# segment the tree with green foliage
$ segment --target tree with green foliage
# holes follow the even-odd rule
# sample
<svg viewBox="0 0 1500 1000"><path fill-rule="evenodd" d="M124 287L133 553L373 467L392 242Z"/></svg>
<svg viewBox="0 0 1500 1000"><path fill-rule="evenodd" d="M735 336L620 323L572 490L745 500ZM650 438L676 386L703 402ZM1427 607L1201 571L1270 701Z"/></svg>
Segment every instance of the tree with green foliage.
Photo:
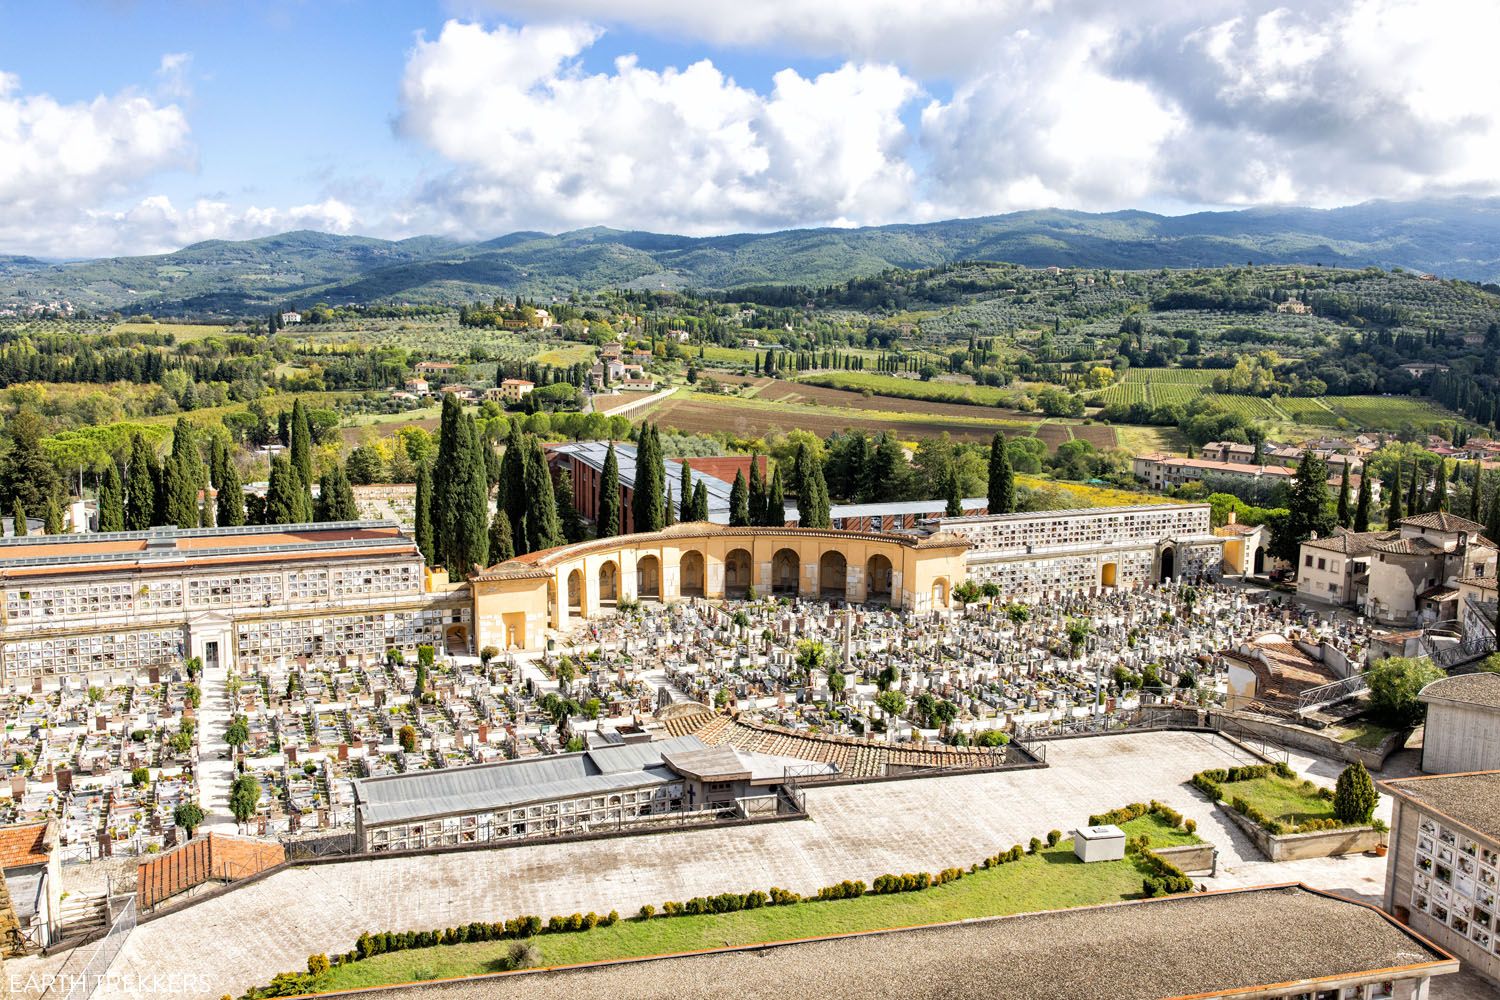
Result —
<svg viewBox="0 0 1500 1000"><path fill-rule="evenodd" d="M766 487L761 471L761 457L758 451L751 454L747 503L748 525L759 526L765 524Z"/></svg>
<svg viewBox="0 0 1500 1000"><path fill-rule="evenodd" d="M1336 783L1333 805L1336 818L1343 823L1354 825L1362 825L1370 823L1379 798L1371 778L1362 762L1356 761L1347 766L1340 774Z"/></svg>
<svg viewBox="0 0 1500 1000"><path fill-rule="evenodd" d="M261 787L257 779L249 773L237 776L231 786L229 800L230 811L239 823L246 823L256 814L261 793Z"/></svg>
<svg viewBox="0 0 1500 1000"><path fill-rule="evenodd" d="M467 465L468 451L464 438L463 417L461 405L455 394L444 394L440 412L437 455L432 465L432 488L429 515L434 538L435 558L438 563L447 564L454 521L459 503L458 494L468 474Z"/></svg>
<svg viewBox="0 0 1500 1000"><path fill-rule="evenodd" d="M206 817L204 810L193 800L184 800L175 807L173 814L173 824L186 830L188 839L192 839Z"/></svg>
<svg viewBox="0 0 1500 1000"><path fill-rule="evenodd" d="M558 514L552 478L549 473L545 456L539 440L531 438L529 455L526 462L525 474L527 543L528 551L537 551L559 545L563 540L563 533Z"/></svg>
<svg viewBox="0 0 1500 1000"><path fill-rule="evenodd" d="M672 489L668 486L666 495L664 501L662 513L662 527L670 527L677 523L677 513L678 509L674 501Z"/></svg>
<svg viewBox="0 0 1500 1000"><path fill-rule="evenodd" d="M1404 514L1402 498L1402 465L1399 461L1395 466L1391 482L1387 488L1389 499L1387 514L1387 528L1394 528L1399 520L1403 518Z"/></svg>
<svg viewBox="0 0 1500 1000"><path fill-rule="evenodd" d="M1472 486L1469 497L1469 501L1465 516L1476 522L1483 523L1484 513L1482 503L1482 488L1483 468L1482 463L1477 460L1470 465L1473 470L1472 481Z"/></svg>
<svg viewBox="0 0 1500 1000"><path fill-rule="evenodd" d="M450 577L463 580L474 567L488 565L489 482L484 456L485 442L472 415L465 415L460 424L460 432L463 436L459 450L465 456L462 465L464 476L458 483L453 498L457 505L449 525L451 550L447 561ZM547 501L551 502L549 478Z"/></svg>
<svg viewBox="0 0 1500 1000"><path fill-rule="evenodd" d="M786 505L780 465L778 464L773 471L769 488L766 498L762 521L762 526L781 527L786 524L785 509Z"/></svg>
<svg viewBox="0 0 1500 1000"><path fill-rule="evenodd" d="M1497 483L1491 494L1491 501L1485 523L1485 536L1493 541L1500 535L1500 483Z"/></svg>
<svg viewBox="0 0 1500 1000"><path fill-rule="evenodd" d="M417 474L414 508L414 529L415 541L428 566L436 566L436 554L432 516L433 475L430 464L425 462L419 466Z"/></svg>
<svg viewBox="0 0 1500 1000"><path fill-rule="evenodd" d="M693 484L691 466L689 461L683 459L680 463L680 485L678 491L679 506L678 513L678 521L689 522L694 519L693 496Z"/></svg>
<svg viewBox="0 0 1500 1000"><path fill-rule="evenodd" d="M830 502L821 462L804 441L798 448L794 463L794 477L800 528L831 528Z"/></svg>
<svg viewBox="0 0 1500 1000"><path fill-rule="evenodd" d="M1435 472L1436 480L1433 492L1428 502L1427 512L1436 512L1447 511L1449 507L1449 497L1448 488L1449 484L1447 462L1440 458L1437 463Z"/></svg>
<svg viewBox="0 0 1500 1000"><path fill-rule="evenodd" d="M596 509L597 513L596 534L598 538L611 537L620 533L620 499L618 461L613 440L608 446L603 470L600 481Z"/></svg>
<svg viewBox="0 0 1500 1000"><path fill-rule="evenodd" d="M22 537L29 535L29 528L26 511L19 497L13 499L12 508L12 518L13 536Z"/></svg>
<svg viewBox="0 0 1500 1000"><path fill-rule="evenodd" d="M1424 708L1418 697L1419 691L1428 684L1446 675L1427 658L1387 657L1366 670L1365 677L1370 694L1370 708L1372 713L1389 725L1397 727L1414 726L1422 720Z"/></svg>
<svg viewBox="0 0 1500 1000"><path fill-rule="evenodd" d="M1009 459L1006 440L1002 432L996 432L992 440L988 466L988 513L993 514L1013 513L1015 506L1014 474Z"/></svg>
<svg viewBox="0 0 1500 1000"><path fill-rule="evenodd" d="M335 522L358 521L359 513L348 477L342 465L334 465L332 469L321 477L319 485L319 495L315 511L316 519L321 522Z"/></svg>
<svg viewBox="0 0 1500 1000"><path fill-rule="evenodd" d="M1367 473L1361 477L1353 519L1352 530L1356 532L1365 532L1369 530L1370 522L1370 511L1372 499L1371 492L1371 476Z"/></svg>
<svg viewBox="0 0 1500 1000"><path fill-rule="evenodd" d="M563 469L557 477L554 493L557 515L561 525L562 534L565 541L571 543L582 541L585 537L583 525L576 506L572 477L568 469Z"/></svg>
<svg viewBox="0 0 1500 1000"><path fill-rule="evenodd" d="M297 469L302 481L309 489L313 479L313 463L311 430L307 412L301 397L294 399L289 428L289 447L292 463Z"/></svg>
<svg viewBox="0 0 1500 1000"><path fill-rule="evenodd" d="M664 463L657 431L652 425L643 423L639 432L632 509L633 526L636 533L660 531L664 526L666 489Z"/></svg>
<svg viewBox="0 0 1500 1000"><path fill-rule="evenodd" d="M887 717L893 720L897 718L905 711L907 704L906 696L902 692L894 690L882 690L875 696L875 704Z"/></svg>
<svg viewBox="0 0 1500 1000"><path fill-rule="evenodd" d="M741 527L750 525L749 498L745 477L742 470L737 470L731 489L730 500L730 526Z"/></svg>
<svg viewBox="0 0 1500 1000"><path fill-rule="evenodd" d="M514 421L511 426L501 464L499 494L511 526L511 533L518 555L527 552L526 514L527 510L526 485L526 469L530 448L519 421Z"/></svg>
<svg viewBox="0 0 1500 1000"><path fill-rule="evenodd" d="M308 491L301 482L298 470L284 453L272 458L265 504L265 523L270 524L294 524L309 523L312 519Z"/></svg>
<svg viewBox="0 0 1500 1000"><path fill-rule="evenodd" d="M1289 491L1286 517L1275 523L1271 548L1278 557L1297 565L1300 545L1315 534L1319 537L1327 537L1336 525L1334 513L1328 494L1327 471L1325 463L1308 449L1303 455L1292 478Z"/></svg>
<svg viewBox="0 0 1500 1000"><path fill-rule="evenodd" d="M124 484L117 465L111 458L106 464L100 483L98 499L98 510L99 532L119 532L125 530L125 503Z"/></svg>
<svg viewBox="0 0 1500 1000"><path fill-rule="evenodd" d="M493 563L505 562L515 557L514 543L511 533L510 520L504 509L497 509L490 523L489 534L489 560Z"/></svg>
<svg viewBox="0 0 1500 1000"><path fill-rule="evenodd" d="M48 496L44 517L44 532L48 535L60 535L64 533L64 519L55 495Z"/></svg>
<svg viewBox="0 0 1500 1000"><path fill-rule="evenodd" d="M907 478L907 464L899 441L890 432L882 432L876 441L868 467L864 492L859 498L861 502L887 502L901 498Z"/></svg>
<svg viewBox="0 0 1500 1000"><path fill-rule="evenodd" d="M706 484L703 480L699 480L694 487L692 502L692 520L699 522L707 522L709 518L709 499Z"/></svg>
<svg viewBox="0 0 1500 1000"><path fill-rule="evenodd" d="M797 642L796 647L795 660L804 684L811 684L813 673L826 670L829 664L829 651L827 646L819 640L804 639Z"/></svg>
<svg viewBox="0 0 1500 1000"><path fill-rule="evenodd" d="M1338 525L1346 528L1350 527L1352 520L1351 499L1351 490L1349 464L1344 462L1342 479L1336 507L1336 520Z"/></svg>
<svg viewBox="0 0 1500 1000"><path fill-rule="evenodd" d="M155 452L140 434L132 434L126 478L126 531L143 531L156 524L156 481L158 477Z"/></svg>
<svg viewBox="0 0 1500 1000"><path fill-rule="evenodd" d="M957 467L953 465L949 469L945 479L945 517L954 518L963 516L961 483Z"/></svg>
<svg viewBox="0 0 1500 1000"><path fill-rule="evenodd" d="M239 472L226 445L219 441L217 447L222 453L218 472L214 480L214 485L217 491L215 507L216 523L222 526L241 526L247 522L247 516L244 492Z"/></svg>
<svg viewBox="0 0 1500 1000"><path fill-rule="evenodd" d="M42 442L45 435L45 426L42 417L29 405L23 405L8 421L5 431L9 446L0 465L0 501L19 502L28 511L43 511L48 497L56 493L60 485L57 471Z"/></svg>

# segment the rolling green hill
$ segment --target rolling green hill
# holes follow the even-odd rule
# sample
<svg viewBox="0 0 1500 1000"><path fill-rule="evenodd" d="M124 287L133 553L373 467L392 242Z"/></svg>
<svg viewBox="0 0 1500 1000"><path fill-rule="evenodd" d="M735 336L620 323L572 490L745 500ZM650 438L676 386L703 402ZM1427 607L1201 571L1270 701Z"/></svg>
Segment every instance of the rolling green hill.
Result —
<svg viewBox="0 0 1500 1000"><path fill-rule="evenodd" d="M1263 209L1170 217L1135 211L1100 214L1046 209L977 219L850 229L816 229L698 238L594 228L555 235L527 232L466 244L434 236L395 241L303 231L239 242L209 241L163 255L58 263L0 255L0 307L65 300L87 308L195 316L242 315L282 305L355 302L457 303L483 296L515 292L540 296L611 287L715 289L778 283L821 285L874 274L891 267L922 268L960 260L1002 260L1032 266L1144 269L1283 263L1399 267L1482 282L1500 281L1500 200L1456 199L1413 203L1378 202L1335 210Z"/></svg>

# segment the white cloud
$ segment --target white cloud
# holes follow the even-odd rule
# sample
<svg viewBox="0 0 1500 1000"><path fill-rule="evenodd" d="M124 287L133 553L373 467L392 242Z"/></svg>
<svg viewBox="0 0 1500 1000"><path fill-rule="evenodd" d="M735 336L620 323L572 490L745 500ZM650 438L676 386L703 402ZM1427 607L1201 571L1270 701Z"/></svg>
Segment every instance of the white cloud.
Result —
<svg viewBox="0 0 1500 1000"><path fill-rule="evenodd" d="M707 232L898 215L911 204L914 172L904 158L906 135L899 113L919 94L917 85L891 66L849 64L810 78L789 69L777 73L769 95L741 87L706 59L682 69L649 69L632 57L620 58L609 73L585 73L576 59L598 36L598 29L582 25L512 28L449 22L436 40L419 40L402 80L400 131L424 142L459 168L430 191L470 231L491 232L508 227L562 228L599 223L684 232Z"/></svg>

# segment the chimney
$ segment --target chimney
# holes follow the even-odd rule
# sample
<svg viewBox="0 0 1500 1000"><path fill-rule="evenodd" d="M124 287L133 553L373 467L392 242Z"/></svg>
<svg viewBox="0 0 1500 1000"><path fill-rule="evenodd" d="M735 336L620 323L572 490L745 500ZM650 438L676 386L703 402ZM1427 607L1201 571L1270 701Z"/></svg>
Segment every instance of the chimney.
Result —
<svg viewBox="0 0 1500 1000"><path fill-rule="evenodd" d="M1227 525L1233 525L1237 523L1237 512L1233 510L1229 510L1227 517Z"/></svg>

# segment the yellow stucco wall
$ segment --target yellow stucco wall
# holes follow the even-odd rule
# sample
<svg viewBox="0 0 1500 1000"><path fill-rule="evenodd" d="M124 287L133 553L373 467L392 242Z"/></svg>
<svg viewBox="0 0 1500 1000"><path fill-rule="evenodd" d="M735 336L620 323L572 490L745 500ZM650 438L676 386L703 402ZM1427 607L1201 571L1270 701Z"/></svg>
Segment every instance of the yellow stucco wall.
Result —
<svg viewBox="0 0 1500 1000"><path fill-rule="evenodd" d="M741 595L749 585L761 596L786 593L815 598L825 593L852 601L883 598L893 605L919 611L950 606L952 589L965 578L963 554L968 544L954 536L933 536L919 542L905 536L794 528L733 528L709 524L683 524L655 533L621 536L560 547L493 567L471 580L479 647L538 649L547 628L562 629L622 599L676 600L690 597L721 598Z"/></svg>

